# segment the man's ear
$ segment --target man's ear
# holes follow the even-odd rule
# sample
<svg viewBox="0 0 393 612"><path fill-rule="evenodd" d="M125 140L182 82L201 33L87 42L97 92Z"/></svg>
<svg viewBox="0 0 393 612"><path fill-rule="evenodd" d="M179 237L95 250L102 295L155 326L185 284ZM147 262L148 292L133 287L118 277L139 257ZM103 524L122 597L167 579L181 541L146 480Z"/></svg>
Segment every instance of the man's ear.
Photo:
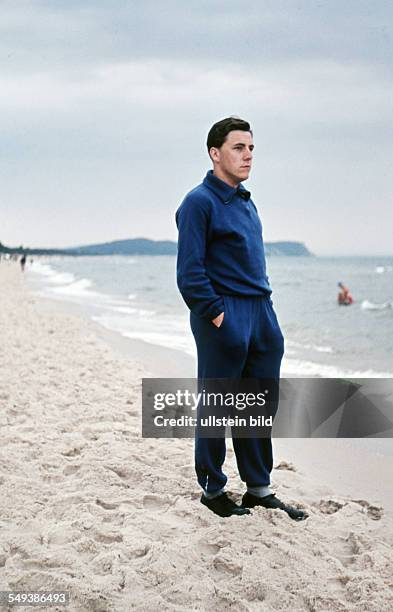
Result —
<svg viewBox="0 0 393 612"><path fill-rule="evenodd" d="M218 148L214 147L211 147L209 151L210 158L215 162L219 161L220 157L220 153Z"/></svg>

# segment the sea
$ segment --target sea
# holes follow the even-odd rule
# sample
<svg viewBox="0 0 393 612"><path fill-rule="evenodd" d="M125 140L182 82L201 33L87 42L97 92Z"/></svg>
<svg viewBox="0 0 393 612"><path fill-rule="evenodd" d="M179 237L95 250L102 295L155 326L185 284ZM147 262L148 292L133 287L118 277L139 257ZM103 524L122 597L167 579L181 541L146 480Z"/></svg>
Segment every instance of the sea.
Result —
<svg viewBox="0 0 393 612"><path fill-rule="evenodd" d="M281 373L286 376L316 376L336 378L393 378L393 257L275 257L267 258L267 269L272 290L272 300L285 340L285 353ZM87 256L79 257L59 256L35 259L28 267L29 276L33 277L36 291L44 297L76 303L98 324L127 338L140 340L196 356L194 341L189 325L189 312L176 287L176 256ZM337 306L338 282L343 282L350 290L355 302L350 306Z"/></svg>

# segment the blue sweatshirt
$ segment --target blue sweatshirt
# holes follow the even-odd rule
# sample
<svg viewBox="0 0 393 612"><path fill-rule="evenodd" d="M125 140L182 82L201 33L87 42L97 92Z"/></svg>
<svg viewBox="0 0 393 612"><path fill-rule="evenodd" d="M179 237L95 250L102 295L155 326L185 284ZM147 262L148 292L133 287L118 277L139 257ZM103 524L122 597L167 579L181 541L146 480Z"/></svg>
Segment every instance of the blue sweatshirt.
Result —
<svg viewBox="0 0 393 612"><path fill-rule="evenodd" d="M197 315L212 320L225 310L222 295L235 295L254 296L272 294L267 277L261 224L256 207L250 198L250 194L241 183L237 189L232 187L214 175L211 169L207 174L202 183L189 192L176 212L176 222L178 230L177 284L184 300L191 311Z"/></svg>

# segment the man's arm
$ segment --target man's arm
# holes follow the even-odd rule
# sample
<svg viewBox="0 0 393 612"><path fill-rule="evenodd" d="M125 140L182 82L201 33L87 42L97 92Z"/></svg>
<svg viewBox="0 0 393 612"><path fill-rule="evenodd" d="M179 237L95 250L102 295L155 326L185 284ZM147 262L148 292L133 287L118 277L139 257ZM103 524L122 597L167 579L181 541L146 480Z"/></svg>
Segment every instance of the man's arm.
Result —
<svg viewBox="0 0 393 612"><path fill-rule="evenodd" d="M205 263L209 217L209 213L204 202L197 197L187 196L176 213L176 221L179 233L178 240L177 275L177 284L184 300L192 312L201 317L213 320L224 311L223 298L216 293L206 272Z"/></svg>

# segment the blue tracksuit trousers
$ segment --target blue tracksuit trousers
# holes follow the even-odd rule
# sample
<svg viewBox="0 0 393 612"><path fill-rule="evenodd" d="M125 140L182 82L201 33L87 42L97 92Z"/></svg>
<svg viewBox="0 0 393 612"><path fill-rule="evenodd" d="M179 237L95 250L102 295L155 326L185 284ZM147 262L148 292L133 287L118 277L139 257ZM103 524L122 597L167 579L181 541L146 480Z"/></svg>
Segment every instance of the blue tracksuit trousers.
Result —
<svg viewBox="0 0 393 612"><path fill-rule="evenodd" d="M218 328L209 320L190 313L191 328L197 345L198 363L198 378L260 378L279 379L281 362L284 351L284 339L269 295L249 296L223 295L225 310L223 324ZM273 465L273 459L271 438L233 438L233 445L240 477L250 487L270 485L270 475ZM222 470L226 452L226 438L204 438L199 436L196 428L195 449L195 466L199 485L210 494L223 489L228 479Z"/></svg>

